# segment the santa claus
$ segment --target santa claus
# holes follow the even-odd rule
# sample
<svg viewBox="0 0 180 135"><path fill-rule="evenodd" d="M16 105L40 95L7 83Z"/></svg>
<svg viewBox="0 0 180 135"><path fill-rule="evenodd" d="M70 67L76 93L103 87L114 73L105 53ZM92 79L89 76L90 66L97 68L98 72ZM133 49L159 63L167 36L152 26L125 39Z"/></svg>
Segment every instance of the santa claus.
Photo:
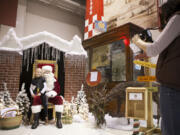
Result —
<svg viewBox="0 0 180 135"><path fill-rule="evenodd" d="M62 128L61 118L61 114L63 111L63 101L60 95L60 86L58 82L54 76L53 72L52 71L52 67L50 66L43 66L42 68L43 74L44 79L45 77L46 83L44 90L45 88L45 93L48 98L48 102L53 103L55 105L56 117L57 120L56 123L57 128ZM32 129L34 129L38 127L39 123L39 114L41 110L42 101L40 97L41 96L35 96L33 99L33 103L31 108L34 115L34 120L32 125Z"/></svg>

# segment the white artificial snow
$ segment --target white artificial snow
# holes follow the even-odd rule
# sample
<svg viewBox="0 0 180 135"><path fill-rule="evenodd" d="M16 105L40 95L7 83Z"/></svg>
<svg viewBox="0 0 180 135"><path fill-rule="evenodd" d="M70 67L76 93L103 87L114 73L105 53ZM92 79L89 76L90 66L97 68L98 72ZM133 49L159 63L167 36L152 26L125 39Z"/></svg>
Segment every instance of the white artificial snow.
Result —
<svg viewBox="0 0 180 135"><path fill-rule="evenodd" d="M61 129L56 128L56 126L54 125L44 125L40 124L37 129L33 130L32 130L30 126L22 126L19 128L11 130L2 130L0 131L1 135L132 135L132 132L126 131L117 130L105 128L101 129L96 128L90 123L73 123L71 124L63 125L63 128Z"/></svg>
<svg viewBox="0 0 180 135"><path fill-rule="evenodd" d="M105 115L106 123L102 128L97 128L96 129L94 116L90 113L87 121L83 120L81 116L75 115L73 118L73 123L71 124L63 124L63 128L61 129L56 128L55 124L44 125L41 123L38 127L37 129L33 130L32 131L31 126L25 126L21 125L20 128L15 129L11 130L0 130L0 134L3 135L50 135L48 134L55 135L132 135L133 131L133 119L130 119L130 125L128 125L127 120L126 118L122 117L121 118L117 117L112 117L108 115ZM140 123L141 126L145 126L146 124L146 122L141 120Z"/></svg>
<svg viewBox="0 0 180 135"><path fill-rule="evenodd" d="M81 40L76 34L71 41L67 41L51 33L45 31L30 35L25 37L19 38L16 35L16 31L15 33L14 29L10 29L8 32L0 42L0 50L11 51L15 51L20 53L21 55L22 53L22 51L30 48L34 48L38 46L43 43L47 43L48 45L66 53L66 54L77 55L83 55L87 56L87 52L84 50Z"/></svg>
<svg viewBox="0 0 180 135"><path fill-rule="evenodd" d="M23 54L21 52L23 48L23 46L19 40L19 38L17 37L15 32L13 28L11 28L11 30L10 28L7 34L7 35L4 36L0 43L0 50L9 51L15 51L21 53L19 54Z"/></svg>
<svg viewBox="0 0 180 135"><path fill-rule="evenodd" d="M124 118L118 118L116 117L114 118L108 115L106 115L105 118L106 122L106 126L109 128L117 129L122 130L132 130L133 128L133 126L132 125L128 125L128 123L127 119L123 117Z"/></svg>
<svg viewBox="0 0 180 135"><path fill-rule="evenodd" d="M81 115L76 114L73 116L73 122L81 123L86 121L80 116Z"/></svg>
<svg viewBox="0 0 180 135"><path fill-rule="evenodd" d="M76 115L73 119L73 123L71 124L63 124L63 128L61 129L56 128L56 126L51 124L47 125L40 124L37 129L33 130L32 131L31 126L23 126L23 125L19 128L11 130L6 130L8 131L2 130L0 131L1 135L50 135L48 134L55 135L132 135L132 131L126 131L109 128L106 126L105 126L102 128L96 128L94 118L92 114L89 114L89 118L88 121L84 121L80 116ZM109 116L108 121L111 119Z"/></svg>
<svg viewBox="0 0 180 135"><path fill-rule="evenodd" d="M126 118L124 117L112 117L107 114L105 115L106 125L103 125L103 128L106 128L119 130L128 131L132 131L133 129L133 120L128 126L128 122ZM78 115L74 115L73 118L73 122L80 123L84 123L86 122L82 117L77 114ZM94 125L96 124L94 116L93 117L92 113L89 113L88 118L88 122Z"/></svg>
<svg viewBox="0 0 180 135"><path fill-rule="evenodd" d="M65 52L68 54L74 54L79 55L77 54L82 54L86 56L87 56L87 53L84 49L82 45L78 45L81 44L81 40L76 34L73 38L73 39L70 43L70 48L69 52Z"/></svg>

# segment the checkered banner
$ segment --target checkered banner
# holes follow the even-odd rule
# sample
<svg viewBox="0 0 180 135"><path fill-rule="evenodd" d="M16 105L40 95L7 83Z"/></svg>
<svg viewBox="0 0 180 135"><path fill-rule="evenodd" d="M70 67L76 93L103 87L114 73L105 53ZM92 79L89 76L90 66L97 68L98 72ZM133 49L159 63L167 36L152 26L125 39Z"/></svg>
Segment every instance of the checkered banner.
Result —
<svg viewBox="0 0 180 135"><path fill-rule="evenodd" d="M103 15L104 17L104 7L103 0L86 0L86 12L85 25L85 29L84 38L85 40L91 37L92 37L97 34L95 30L95 21L104 21Z"/></svg>

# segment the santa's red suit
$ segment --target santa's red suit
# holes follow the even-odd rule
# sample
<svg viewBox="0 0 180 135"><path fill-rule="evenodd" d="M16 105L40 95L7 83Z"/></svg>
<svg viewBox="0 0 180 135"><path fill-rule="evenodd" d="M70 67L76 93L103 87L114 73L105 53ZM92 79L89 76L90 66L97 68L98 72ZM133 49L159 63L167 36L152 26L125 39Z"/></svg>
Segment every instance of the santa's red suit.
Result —
<svg viewBox="0 0 180 135"><path fill-rule="evenodd" d="M62 105L63 104L63 100L62 100L61 96L57 96L60 94L60 86L57 80L54 82L54 89L51 91L55 91L57 94L54 98L53 96L48 98L48 102L52 103L55 105L55 109L57 112L61 112L64 111L60 109L62 108L58 105ZM33 101L32 106L35 106L42 105L42 102L40 96L35 96L37 97L33 98ZM38 109L37 112L39 112Z"/></svg>

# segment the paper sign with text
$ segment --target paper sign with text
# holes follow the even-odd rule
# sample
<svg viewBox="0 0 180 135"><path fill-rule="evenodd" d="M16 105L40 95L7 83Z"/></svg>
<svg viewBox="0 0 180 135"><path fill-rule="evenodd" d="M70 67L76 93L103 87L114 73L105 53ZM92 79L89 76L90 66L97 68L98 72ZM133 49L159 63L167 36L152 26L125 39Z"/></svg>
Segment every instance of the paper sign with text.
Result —
<svg viewBox="0 0 180 135"><path fill-rule="evenodd" d="M137 81L142 82L147 82L156 81L156 77L154 76L138 76L137 79Z"/></svg>
<svg viewBox="0 0 180 135"><path fill-rule="evenodd" d="M134 62L133 60L134 64L136 64L146 67L152 68L156 68L156 64L152 64L152 63L138 60L134 60Z"/></svg>

